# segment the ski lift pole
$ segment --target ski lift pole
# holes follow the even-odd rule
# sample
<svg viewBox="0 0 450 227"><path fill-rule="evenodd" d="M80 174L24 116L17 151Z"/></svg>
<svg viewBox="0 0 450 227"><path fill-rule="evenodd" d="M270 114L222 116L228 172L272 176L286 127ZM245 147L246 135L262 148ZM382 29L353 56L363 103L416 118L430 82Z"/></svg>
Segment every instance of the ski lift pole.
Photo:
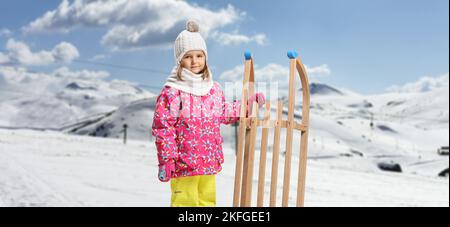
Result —
<svg viewBox="0 0 450 227"><path fill-rule="evenodd" d="M124 137L123 138L123 143L126 144L127 140L127 130L128 126L129 125L125 124L123 126Z"/></svg>

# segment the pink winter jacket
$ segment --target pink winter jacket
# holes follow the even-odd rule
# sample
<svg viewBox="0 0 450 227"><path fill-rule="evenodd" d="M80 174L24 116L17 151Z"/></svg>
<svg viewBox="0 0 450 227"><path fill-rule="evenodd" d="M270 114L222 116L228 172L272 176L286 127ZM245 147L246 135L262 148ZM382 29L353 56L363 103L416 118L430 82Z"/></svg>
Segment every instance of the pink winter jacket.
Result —
<svg viewBox="0 0 450 227"><path fill-rule="evenodd" d="M216 174L222 170L221 164L225 161L222 150L223 139L220 134L220 124L231 124L239 120L240 106L241 101L235 101L231 103L226 102L223 92L217 83L214 84L208 95L202 96L197 96L166 86L157 99L153 121L152 132L157 147L159 164L164 165L173 165L175 170L171 177L175 178L188 176L205 175L211 175Z"/></svg>

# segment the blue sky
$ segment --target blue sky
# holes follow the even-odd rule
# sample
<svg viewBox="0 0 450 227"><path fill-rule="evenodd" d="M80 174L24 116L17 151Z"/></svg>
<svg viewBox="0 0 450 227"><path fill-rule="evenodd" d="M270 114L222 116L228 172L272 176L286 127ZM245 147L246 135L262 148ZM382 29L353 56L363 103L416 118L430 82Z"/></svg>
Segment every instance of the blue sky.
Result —
<svg viewBox="0 0 450 227"><path fill-rule="evenodd" d="M173 52L170 45L176 36L175 31L181 31L183 18L193 15L209 21L198 21L209 25L207 44L210 58L209 64L212 68L215 78L219 79L220 74L243 65L243 51L250 50L254 53L255 63L261 68L273 64L288 67L286 51L292 49L298 51L303 61L309 68L318 69L325 67L329 72L309 75L313 81L318 81L339 87L347 88L363 94L381 93L393 85L400 85L415 81L425 76L437 77L448 73L449 39L449 2L445 0L318 0L311 1L297 0L268 1L256 0L209 1L205 0L186 1L190 8L184 13L184 8L174 7L182 13L168 16L172 9L164 8L137 16L139 12L131 7L130 14L121 15L132 19L119 21L118 14L90 15L80 19L69 15L62 19L54 19L50 25L32 27L39 32L27 32L26 27L49 11L56 10L63 0L34 1L16 0L0 2L0 53L7 54L6 44L10 39L27 44L32 52L51 50L61 42L68 42L78 50L79 56L73 61L27 66L28 70L48 72L64 65L73 70L101 70L111 73L110 79L121 79L153 86L161 86L167 76L162 72L169 72L174 65ZM167 21L177 17L179 22L166 32L158 32L157 39L151 34L143 37L136 47L122 43L122 37L112 28L118 28L120 24L138 23L143 20L147 23ZM245 37L249 40L225 45L219 34ZM222 16L205 17L201 14L206 10L211 15L226 11ZM113 67L101 65L103 63L134 68ZM259 35L265 37L259 42L252 38ZM131 31L138 31L142 27L132 25ZM90 64L84 61L100 63ZM66 32L60 31L69 28Z"/></svg>

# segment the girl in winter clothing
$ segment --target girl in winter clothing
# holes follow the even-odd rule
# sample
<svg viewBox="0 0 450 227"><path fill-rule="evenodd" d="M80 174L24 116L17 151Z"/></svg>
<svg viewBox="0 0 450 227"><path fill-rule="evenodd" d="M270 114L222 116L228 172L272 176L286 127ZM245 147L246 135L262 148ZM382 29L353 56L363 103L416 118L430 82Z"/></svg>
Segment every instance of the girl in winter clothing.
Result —
<svg viewBox="0 0 450 227"><path fill-rule="evenodd" d="M158 176L159 180L163 182L171 181L171 189L172 195L171 206L216 206L215 175L221 171L224 160L222 149L223 139L220 134L220 124L233 124L240 119L240 101L235 101L230 103L225 101L224 93L217 83L213 82L213 78L207 63L208 58L206 44L199 32L198 24L192 21L188 21L187 28L178 35L174 45L176 65L157 99L153 122L152 131L158 152L159 169ZM249 97L248 103L251 107L255 101L261 106L266 102L263 93L257 93Z"/></svg>

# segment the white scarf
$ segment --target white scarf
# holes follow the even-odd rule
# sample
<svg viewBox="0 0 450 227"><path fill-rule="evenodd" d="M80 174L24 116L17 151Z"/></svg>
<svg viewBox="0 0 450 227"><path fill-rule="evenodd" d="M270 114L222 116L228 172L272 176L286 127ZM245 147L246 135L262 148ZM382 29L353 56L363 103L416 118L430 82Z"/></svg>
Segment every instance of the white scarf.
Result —
<svg viewBox="0 0 450 227"><path fill-rule="evenodd" d="M172 71L170 76L167 79L165 86L168 86L196 96L204 96L208 94L213 86L213 81L211 72L209 72L210 77L203 81L203 74L196 74L184 68L181 73L181 77L184 81L178 80L177 75L177 65Z"/></svg>

